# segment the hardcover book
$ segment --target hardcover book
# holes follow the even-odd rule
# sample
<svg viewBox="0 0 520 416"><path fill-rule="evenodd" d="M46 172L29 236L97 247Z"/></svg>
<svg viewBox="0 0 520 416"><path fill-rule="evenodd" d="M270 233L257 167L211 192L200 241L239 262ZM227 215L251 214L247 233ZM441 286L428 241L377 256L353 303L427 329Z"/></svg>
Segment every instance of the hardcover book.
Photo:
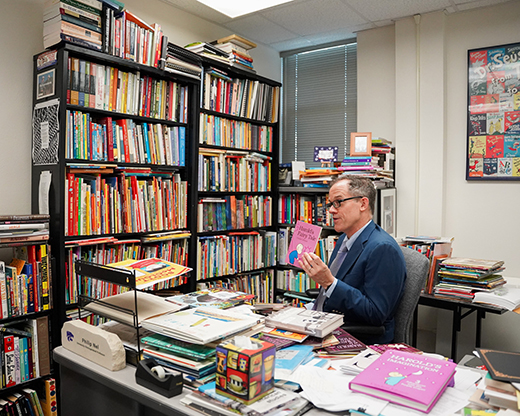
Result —
<svg viewBox="0 0 520 416"><path fill-rule="evenodd" d="M343 324L343 315L331 313L308 310L303 308L288 307L272 314L266 318L265 322L266 326L278 328L306 334L322 338L330 334L334 330Z"/></svg>
<svg viewBox="0 0 520 416"><path fill-rule="evenodd" d="M321 233L321 227L301 221L297 221L287 252L286 259L285 258L286 263L296 266L300 266L297 260L303 253L312 253L314 252Z"/></svg>
<svg viewBox="0 0 520 416"><path fill-rule="evenodd" d="M520 383L520 353L516 352L510 352L487 349L477 348L477 351L481 359L489 372L489 373L494 380L505 381L509 382Z"/></svg>
<svg viewBox="0 0 520 416"><path fill-rule="evenodd" d="M366 349L366 345L352 335L347 332L341 328L337 328L331 333L335 336L339 343L338 344L326 347L325 350L330 354L342 354L348 352L359 352Z"/></svg>
<svg viewBox="0 0 520 416"><path fill-rule="evenodd" d="M212 308L205 308L199 307L162 315L144 320L141 325L146 329L167 336L184 341L202 345L223 338L254 326L259 320L255 317L250 315L236 314L229 311Z"/></svg>
<svg viewBox="0 0 520 416"><path fill-rule="evenodd" d="M449 361L413 353L394 350L388 350L357 376L348 384L351 391L364 393L372 396L427 413L431 410L454 376L456 364Z"/></svg>
<svg viewBox="0 0 520 416"><path fill-rule="evenodd" d="M221 288L209 288L186 294L167 297L166 300L179 306L186 307L212 307L221 309L225 309L245 303L254 299L256 295L249 294L242 292L229 290Z"/></svg>

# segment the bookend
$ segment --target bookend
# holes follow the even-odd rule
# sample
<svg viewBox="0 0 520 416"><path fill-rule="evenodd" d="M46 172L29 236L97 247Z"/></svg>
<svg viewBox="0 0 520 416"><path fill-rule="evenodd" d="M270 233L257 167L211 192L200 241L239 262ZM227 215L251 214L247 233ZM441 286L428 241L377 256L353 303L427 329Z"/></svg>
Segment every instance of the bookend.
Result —
<svg viewBox="0 0 520 416"><path fill-rule="evenodd" d="M173 374L160 374L152 370L159 365L154 359L144 359L138 362L135 378L136 376L136 383L168 398L181 394L183 387L183 378L181 373Z"/></svg>

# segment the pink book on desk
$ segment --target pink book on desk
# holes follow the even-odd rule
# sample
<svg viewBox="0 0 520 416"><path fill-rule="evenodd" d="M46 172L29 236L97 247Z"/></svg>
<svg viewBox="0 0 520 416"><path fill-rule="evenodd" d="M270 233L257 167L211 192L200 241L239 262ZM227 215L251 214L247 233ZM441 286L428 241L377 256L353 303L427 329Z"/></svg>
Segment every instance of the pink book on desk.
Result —
<svg viewBox="0 0 520 416"><path fill-rule="evenodd" d="M299 267L299 262L296 260L304 253L312 253L314 252L321 233L321 227L301 221L297 221L289 246L286 257L286 263Z"/></svg>
<svg viewBox="0 0 520 416"><path fill-rule="evenodd" d="M454 376L456 364L449 361L413 353L394 350L388 350L352 380L349 385L352 391L364 393L372 396L427 413L431 410Z"/></svg>

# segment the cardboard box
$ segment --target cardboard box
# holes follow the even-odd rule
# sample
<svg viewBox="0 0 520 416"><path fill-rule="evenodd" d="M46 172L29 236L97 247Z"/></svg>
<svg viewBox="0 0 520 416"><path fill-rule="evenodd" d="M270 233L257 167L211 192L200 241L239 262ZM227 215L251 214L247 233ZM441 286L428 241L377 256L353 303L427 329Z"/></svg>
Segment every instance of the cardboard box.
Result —
<svg viewBox="0 0 520 416"><path fill-rule="evenodd" d="M246 337L235 337L227 342L220 344L216 349L217 370L216 375L216 389L217 393L237 400L246 404L250 404L268 394L274 387L274 363L276 350L274 345L268 342Z"/></svg>

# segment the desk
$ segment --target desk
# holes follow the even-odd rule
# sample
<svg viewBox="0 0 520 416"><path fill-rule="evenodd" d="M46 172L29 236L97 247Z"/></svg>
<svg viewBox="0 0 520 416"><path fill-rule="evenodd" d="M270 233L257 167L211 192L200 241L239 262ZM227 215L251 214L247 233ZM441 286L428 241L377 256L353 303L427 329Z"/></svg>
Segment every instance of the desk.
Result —
<svg viewBox="0 0 520 416"><path fill-rule="evenodd" d="M456 299L442 298L431 295L421 294L418 304L421 305L453 311L451 349L451 358L457 363L457 341L458 333L461 329L461 323L463 319L475 312L476 312L476 332L475 347L481 347L482 318L484 320L486 312L501 315L508 310L483 304L473 303L469 301ZM418 306L414 312L413 327L413 345L417 345L417 334Z"/></svg>
<svg viewBox="0 0 520 416"><path fill-rule="evenodd" d="M53 359L60 364L60 384L57 389L60 395L58 413L62 415L87 416L112 416L116 415L135 416L201 416L200 413L183 405L180 400L186 393L171 398L167 398L144 387L137 384L135 380L135 367L130 365L119 371L110 371L60 346L53 350Z"/></svg>

